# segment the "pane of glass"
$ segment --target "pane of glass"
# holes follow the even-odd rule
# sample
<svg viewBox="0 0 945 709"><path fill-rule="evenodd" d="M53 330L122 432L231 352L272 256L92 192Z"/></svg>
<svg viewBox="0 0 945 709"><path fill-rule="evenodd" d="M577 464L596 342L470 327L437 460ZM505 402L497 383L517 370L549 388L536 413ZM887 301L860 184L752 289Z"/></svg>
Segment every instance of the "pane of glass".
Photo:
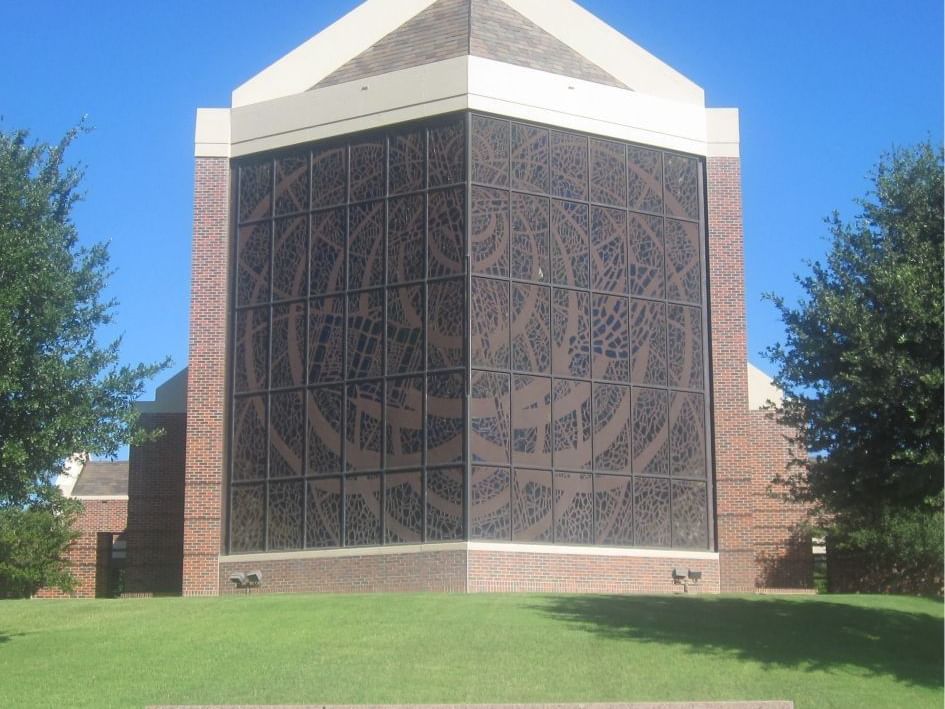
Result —
<svg viewBox="0 0 945 709"><path fill-rule="evenodd" d="M312 235L310 281L310 291L312 295L341 291L345 289L345 251L347 238L346 231L346 213L343 208L313 213L312 218Z"/></svg>
<svg viewBox="0 0 945 709"><path fill-rule="evenodd" d="M470 411L471 418L470 445L473 460L477 461L508 464L510 460L510 384L509 375L474 370L472 373Z"/></svg>
<svg viewBox="0 0 945 709"><path fill-rule="evenodd" d="M631 365L631 380L635 383L665 385L667 376L667 341L666 308L664 303L631 299L632 360Z"/></svg>
<svg viewBox="0 0 945 709"><path fill-rule="evenodd" d="M590 139L590 166L591 172L590 183L591 201L623 208L627 200L627 173L626 150L624 144L606 140Z"/></svg>
<svg viewBox="0 0 945 709"><path fill-rule="evenodd" d="M590 288L588 230L588 209L586 205L551 200L551 243L552 279L555 284L583 288Z"/></svg>
<svg viewBox="0 0 945 709"><path fill-rule="evenodd" d="M267 222L241 227L238 230L236 289L236 304L240 306L268 302L270 298L269 284L271 223Z"/></svg>
<svg viewBox="0 0 945 709"><path fill-rule="evenodd" d="M304 426L303 391L272 393L270 401L270 433L269 437L270 455L270 478L303 476L304 472L303 466L304 446Z"/></svg>
<svg viewBox="0 0 945 709"><path fill-rule="evenodd" d="M236 313L235 366L235 390L238 392L262 390L267 388L268 382L269 307L245 310Z"/></svg>
<svg viewBox="0 0 945 709"><path fill-rule="evenodd" d="M264 551L265 543L265 484L235 486L231 488L231 528L230 551L235 552Z"/></svg>
<svg viewBox="0 0 945 709"><path fill-rule="evenodd" d="M628 146L628 205L629 209L662 214L662 157L659 152L635 146Z"/></svg>
<svg viewBox="0 0 945 709"><path fill-rule="evenodd" d="M698 163L695 159L666 153L664 157L665 173L665 210L667 216L698 220L699 214Z"/></svg>
<svg viewBox="0 0 945 709"><path fill-rule="evenodd" d="M592 476L587 474L555 472L554 477L554 498L555 542L561 544L593 544L593 497Z"/></svg>
<svg viewBox="0 0 945 709"><path fill-rule="evenodd" d="M676 548L692 548L705 549L708 545L706 484L690 481L674 481L672 485L673 504L672 544Z"/></svg>
<svg viewBox="0 0 945 709"><path fill-rule="evenodd" d="M696 308L672 304L668 307L669 317L669 368L670 386L697 389L703 389L703 343L701 311Z"/></svg>
<svg viewBox="0 0 945 709"><path fill-rule="evenodd" d="M305 384L306 365L305 361L306 339L306 305L303 301L290 304L274 306L273 311L271 355L271 387L276 388L292 386L301 386Z"/></svg>
<svg viewBox="0 0 945 709"><path fill-rule="evenodd" d="M343 397L341 387L320 387L309 391L307 396L308 434L308 469L310 474L338 473L342 471L342 446Z"/></svg>
<svg viewBox="0 0 945 709"><path fill-rule="evenodd" d="M614 292L625 294L628 290L627 223L627 213L621 210L593 207L591 211L591 258L592 286L593 290Z"/></svg>
<svg viewBox="0 0 945 709"><path fill-rule="evenodd" d="M296 481L274 482L269 485L269 504L268 523L269 550L290 549L298 549L302 547L304 481Z"/></svg>
<svg viewBox="0 0 945 709"><path fill-rule="evenodd" d="M306 548L324 548L337 547L341 546L340 522L342 498L340 478L322 478L308 481L308 507L306 523Z"/></svg>
<svg viewBox="0 0 945 709"><path fill-rule="evenodd" d="M504 369L508 369L510 348L509 315L509 282L473 277L472 282L470 315L472 319L472 365Z"/></svg>
<svg viewBox="0 0 945 709"><path fill-rule="evenodd" d="M390 194L396 194L421 190L425 187L425 168L426 158L425 131L421 128L407 128L394 133L390 138Z"/></svg>
<svg viewBox="0 0 945 709"><path fill-rule="evenodd" d="M444 276L463 273L465 254L465 197L462 189L435 190L429 193L428 220L429 241L428 246L428 269L430 277Z"/></svg>
<svg viewBox="0 0 945 709"><path fill-rule="evenodd" d="M245 222L259 220L271 216L272 200L272 164L270 160L252 165L244 165L239 168L239 222Z"/></svg>
<svg viewBox="0 0 945 709"><path fill-rule="evenodd" d="M557 376L590 378L590 297L588 293L554 288L552 295L552 371Z"/></svg>
<svg viewBox="0 0 945 709"><path fill-rule="evenodd" d="M509 540L511 536L510 501L510 470L506 468L473 467L471 472L470 529L470 539Z"/></svg>
<svg viewBox="0 0 945 709"><path fill-rule="evenodd" d="M512 369L540 373L551 373L551 353L550 320L551 315L550 288L546 287L518 284L512 284L512 318L511 325L512 347Z"/></svg>
<svg viewBox="0 0 945 709"><path fill-rule="evenodd" d="M586 200L588 195L588 144L586 136L556 131L551 131L551 192L553 196L569 199Z"/></svg>
<svg viewBox="0 0 945 709"><path fill-rule="evenodd" d="M510 230L509 225L509 197L507 192L480 187L473 187L471 194L472 203L471 210L471 255L473 272L508 277L509 269Z"/></svg>
<svg viewBox="0 0 945 709"><path fill-rule="evenodd" d="M464 477L462 468L427 470L427 541L446 541L463 539L463 515Z"/></svg>
<svg viewBox="0 0 945 709"><path fill-rule="evenodd" d="M592 462L591 442L592 438L591 403L591 383L570 380L556 379L553 384L554 448L554 467L558 469L573 470L590 470Z"/></svg>
<svg viewBox="0 0 945 709"><path fill-rule="evenodd" d="M345 203L347 195L347 177L348 171L346 146L336 146L322 147L314 150L312 156L312 207L316 208L340 205Z"/></svg>
<svg viewBox="0 0 945 709"><path fill-rule="evenodd" d="M511 201L512 257L511 261L512 277L524 280L549 282L551 278L549 242L549 219L550 201L545 198L513 193Z"/></svg>
<svg viewBox="0 0 945 709"><path fill-rule="evenodd" d="M512 188L534 192L549 193L549 134L548 130L534 126L513 123L511 130L511 154Z"/></svg>
<svg viewBox="0 0 945 709"><path fill-rule="evenodd" d="M383 403L383 382L371 382L347 385L346 418L346 443L347 471L369 470L378 470L381 466L381 423Z"/></svg>
<svg viewBox="0 0 945 709"><path fill-rule="evenodd" d="M422 541L423 521L422 476L418 470L404 473L390 473L385 476L385 544L405 543L418 543Z"/></svg>
<svg viewBox="0 0 945 709"><path fill-rule="evenodd" d="M631 391L629 387L603 384L594 384L594 432L595 470L630 474L631 417Z"/></svg>
<svg viewBox="0 0 945 709"><path fill-rule="evenodd" d="M596 475L595 480L595 496L597 520L596 543L610 545L629 546L633 545L633 532L632 515L633 507L631 478L607 475Z"/></svg>
<svg viewBox="0 0 945 709"><path fill-rule="evenodd" d="M643 477L634 477L635 543L640 546L665 547L670 546L670 483L667 479Z"/></svg>
<svg viewBox="0 0 945 709"><path fill-rule="evenodd" d="M383 372L384 289L378 289L348 295L348 322L347 335L348 377L352 379L373 376L381 376Z"/></svg>
<svg viewBox="0 0 945 709"><path fill-rule="evenodd" d="M632 442L633 458L632 469L634 474L669 475L668 393L663 390L633 388L632 408L633 432Z"/></svg>
<svg viewBox="0 0 945 709"><path fill-rule="evenodd" d="M514 376L512 396L512 434L513 460L514 464L541 467L550 467L552 452L552 392L551 379L541 377L521 376Z"/></svg>
<svg viewBox="0 0 945 709"><path fill-rule="evenodd" d="M309 156L307 152L276 160L275 195L275 216L292 213L307 211L309 207Z"/></svg>
<svg viewBox="0 0 945 709"><path fill-rule="evenodd" d="M679 300L697 304L701 303L701 272L698 224L665 219L665 228L667 299Z"/></svg>
<svg viewBox="0 0 945 709"><path fill-rule="evenodd" d="M464 120L460 118L447 125L429 129L429 186L434 187L463 182L465 178L465 131Z"/></svg>
<svg viewBox="0 0 945 709"><path fill-rule="evenodd" d="M345 546L379 545L381 541L381 474L346 477L345 482Z"/></svg>
<svg viewBox="0 0 945 709"><path fill-rule="evenodd" d="M465 428L464 407L465 394L463 373L458 373L430 375L427 378L427 465L432 465L459 462L463 459L463 433Z"/></svg>
<svg viewBox="0 0 945 709"><path fill-rule="evenodd" d="M592 299L592 345L593 351L592 370L594 378L622 382L629 382L630 347L628 302L626 298L614 296L594 295Z"/></svg>
<svg viewBox="0 0 945 709"><path fill-rule="evenodd" d="M475 115L472 118L472 182L507 187L509 182L509 125L507 121Z"/></svg>
<svg viewBox="0 0 945 709"><path fill-rule="evenodd" d="M366 138L350 145L350 201L355 202L379 198L385 196L385 178L386 146L383 136L374 138Z"/></svg>
<svg viewBox="0 0 945 709"><path fill-rule="evenodd" d="M442 369L463 366L465 362L464 350L465 336L465 282L461 279L429 283L428 290L428 326L427 333L428 369Z"/></svg>
<svg viewBox="0 0 945 709"><path fill-rule="evenodd" d="M673 392L670 410L670 432L671 472L675 476L704 478L706 476L704 399L701 394Z"/></svg>
<svg viewBox="0 0 945 709"><path fill-rule="evenodd" d="M425 269L425 199L423 195L410 195L391 199L388 204L388 278L390 283L418 280L424 277Z"/></svg>
<svg viewBox="0 0 945 709"><path fill-rule="evenodd" d="M309 308L309 383L316 384L342 380L344 375L344 326L345 322L344 305L344 295L335 297L315 298L310 301Z"/></svg>
<svg viewBox="0 0 945 709"><path fill-rule="evenodd" d="M630 256L629 261L629 285L631 294L651 298L665 298L664 275L663 218L630 212L629 217Z"/></svg>
<svg viewBox="0 0 945 709"><path fill-rule="evenodd" d="M267 454L267 424L265 398L261 396L236 398L234 404L234 421L232 449L232 467L231 480L236 481L261 479L266 477Z"/></svg>
<svg viewBox="0 0 945 709"><path fill-rule="evenodd" d="M424 436L423 423L423 402L424 398L422 377L413 377L387 381L386 410L386 464L387 468L414 466L420 466L422 462Z"/></svg>
<svg viewBox="0 0 945 709"><path fill-rule="evenodd" d="M423 285L388 288L387 317L387 360L388 374L408 373L422 371L424 366L423 318Z"/></svg>
<svg viewBox="0 0 945 709"><path fill-rule="evenodd" d="M512 510L512 537L514 541L535 542L553 542L552 485L552 475L550 471L542 470L529 470L516 468L513 473Z"/></svg>
<svg viewBox="0 0 945 709"><path fill-rule="evenodd" d="M349 290L360 289L384 284L385 267L384 262L384 201L377 201L353 206L349 208L349 224L350 234L348 260L349 279L348 285Z"/></svg>
<svg viewBox="0 0 945 709"><path fill-rule="evenodd" d="M302 216L275 220L275 230L273 264L273 300L285 300L306 296L308 286L307 276L308 246L308 216Z"/></svg>

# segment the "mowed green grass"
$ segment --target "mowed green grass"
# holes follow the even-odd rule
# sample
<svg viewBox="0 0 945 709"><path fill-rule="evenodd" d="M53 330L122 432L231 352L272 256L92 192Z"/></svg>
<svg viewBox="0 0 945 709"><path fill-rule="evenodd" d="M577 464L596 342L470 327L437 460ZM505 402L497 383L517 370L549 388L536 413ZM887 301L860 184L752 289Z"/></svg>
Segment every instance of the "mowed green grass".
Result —
<svg viewBox="0 0 945 709"><path fill-rule="evenodd" d="M453 703L637 701L712 699L793 699L798 707L941 707L943 698L943 609L941 601L900 597L860 596L779 597L773 596L400 595L283 595L203 599L0 601L0 707L138 707L156 703Z"/></svg>

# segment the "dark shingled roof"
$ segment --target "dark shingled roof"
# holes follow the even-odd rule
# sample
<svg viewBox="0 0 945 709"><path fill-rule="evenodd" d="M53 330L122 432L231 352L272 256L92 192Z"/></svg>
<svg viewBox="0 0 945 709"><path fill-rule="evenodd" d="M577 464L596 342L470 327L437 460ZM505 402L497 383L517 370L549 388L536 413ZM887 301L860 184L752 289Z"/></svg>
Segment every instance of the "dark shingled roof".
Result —
<svg viewBox="0 0 945 709"><path fill-rule="evenodd" d="M320 88L466 55L471 55L617 87L628 88L620 81L533 23L501 0L438 0L431 5L333 72L312 88Z"/></svg>
<svg viewBox="0 0 945 709"><path fill-rule="evenodd" d="M128 461L89 461L84 466L77 480L72 492L72 497L127 495L128 489Z"/></svg>

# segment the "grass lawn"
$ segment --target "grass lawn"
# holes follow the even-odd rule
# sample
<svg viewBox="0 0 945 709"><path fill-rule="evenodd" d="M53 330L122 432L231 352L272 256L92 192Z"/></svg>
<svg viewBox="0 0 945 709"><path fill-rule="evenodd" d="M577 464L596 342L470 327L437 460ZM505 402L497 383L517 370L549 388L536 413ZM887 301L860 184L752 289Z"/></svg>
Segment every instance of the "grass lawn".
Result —
<svg viewBox="0 0 945 709"><path fill-rule="evenodd" d="M859 596L782 597L757 596L401 595L292 595L195 599L23 601L0 601L0 707L139 707L153 703L303 703L566 702L716 699L793 699L798 707L942 707L943 695L943 607L940 601L901 597Z"/></svg>

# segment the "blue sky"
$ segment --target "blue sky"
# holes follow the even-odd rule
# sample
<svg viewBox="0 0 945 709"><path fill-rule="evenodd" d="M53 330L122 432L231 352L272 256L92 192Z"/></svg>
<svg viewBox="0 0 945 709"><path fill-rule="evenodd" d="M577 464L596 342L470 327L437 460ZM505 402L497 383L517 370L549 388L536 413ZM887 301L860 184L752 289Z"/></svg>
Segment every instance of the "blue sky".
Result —
<svg viewBox="0 0 945 709"><path fill-rule="evenodd" d="M85 199L75 210L75 220L85 241L109 240L114 270L108 293L120 302L116 327L102 336L124 335L122 355L126 362L153 361L171 354L178 369L186 364L193 159L193 126L196 107L228 106L231 90L353 7L356 0L305 0L139 3L116 2L73 3L36 1L6 4L0 35L0 128L28 128L35 139L54 142L85 114L95 130L77 142L71 157L86 164ZM804 260L820 258L826 247L823 218L836 209L849 220L857 213L852 199L865 193L868 173L882 151L926 139L943 140L943 9L941 0L838 0L773 3L733 1L580 0L585 7L703 87L709 105L741 108L743 190L746 244L746 283L750 358L767 368L759 352L783 336L775 310L760 299L763 291L775 291L793 301L799 296L791 274L805 271Z"/></svg>

